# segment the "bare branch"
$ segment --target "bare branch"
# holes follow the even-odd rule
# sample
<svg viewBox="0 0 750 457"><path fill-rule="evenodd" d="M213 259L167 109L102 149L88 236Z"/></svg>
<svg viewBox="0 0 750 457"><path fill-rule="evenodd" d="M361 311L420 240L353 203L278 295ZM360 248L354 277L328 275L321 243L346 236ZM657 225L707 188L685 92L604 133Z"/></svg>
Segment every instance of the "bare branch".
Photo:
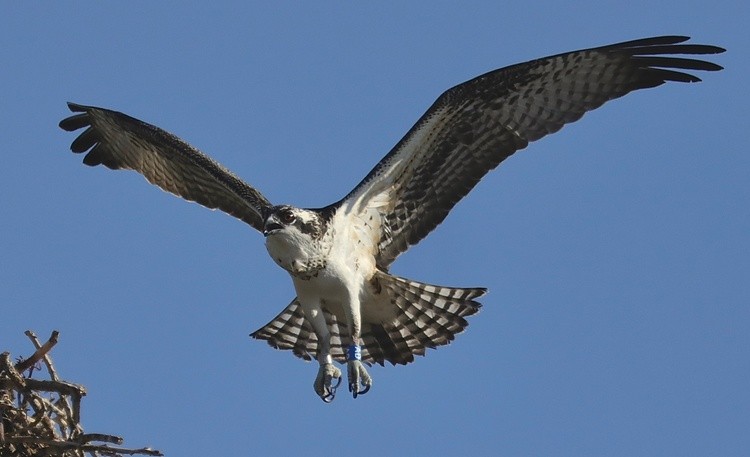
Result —
<svg viewBox="0 0 750 457"><path fill-rule="evenodd" d="M31 340L37 350L32 356L21 362L16 365L16 370L22 372L30 368L40 360L44 360L51 378L54 382L58 380L56 373L50 359L46 355L57 343L59 332L55 330L52 333L48 341L43 345L40 344L37 337L31 330L27 330L25 333Z"/></svg>
<svg viewBox="0 0 750 457"><path fill-rule="evenodd" d="M120 447L124 439L114 435L95 433L84 433L80 421L81 398L87 394L83 386L59 379L49 353L57 342L59 333L54 330L47 343L41 344L32 331L26 331L36 350L33 355L14 364L8 351L0 354L0 457L85 457L137 455L162 456L161 452L147 447L135 449ZM46 364L50 380L33 379L22 375L41 360Z"/></svg>

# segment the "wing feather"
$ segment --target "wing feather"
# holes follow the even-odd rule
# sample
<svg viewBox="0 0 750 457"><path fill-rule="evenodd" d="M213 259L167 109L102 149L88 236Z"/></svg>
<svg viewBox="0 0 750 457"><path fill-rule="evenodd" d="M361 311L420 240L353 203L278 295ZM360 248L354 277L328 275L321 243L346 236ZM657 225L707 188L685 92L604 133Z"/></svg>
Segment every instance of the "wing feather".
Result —
<svg viewBox="0 0 750 457"><path fill-rule="evenodd" d="M720 71L720 65L696 59L671 57L662 54L716 54L725 50L715 46L682 43L689 37L665 36L631 41L555 55L492 71L450 89L441 95L405 136L344 199L330 206L329 211L344 211L363 214L375 211L381 216L380 224L373 224L372 240L379 245L376 257L379 268L385 269L405 250L422 239L442 221L455 204L469 192L483 176L516 151L582 117L586 112L635 90L658 86L668 81L697 82L699 77L678 70Z"/></svg>
<svg viewBox="0 0 750 457"><path fill-rule="evenodd" d="M121 113L105 109L68 103L70 110L75 114L61 121L59 125L64 130L71 131L86 128L71 144L71 150L75 153L88 152L82 161L89 166L103 165L112 169L130 169L141 173L148 181L164 190L212 209L219 209L247 223L259 231L263 230L263 214L272 204L257 190L247 184L228 170L198 150L168 132Z"/></svg>

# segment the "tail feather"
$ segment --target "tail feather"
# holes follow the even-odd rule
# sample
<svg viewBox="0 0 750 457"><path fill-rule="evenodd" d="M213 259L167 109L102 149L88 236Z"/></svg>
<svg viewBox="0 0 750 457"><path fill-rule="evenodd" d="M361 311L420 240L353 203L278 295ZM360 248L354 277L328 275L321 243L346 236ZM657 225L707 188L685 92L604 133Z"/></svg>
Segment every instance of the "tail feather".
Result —
<svg viewBox="0 0 750 457"><path fill-rule="evenodd" d="M394 364L406 364L414 360L414 355L424 355L427 348L433 348L450 343L468 324L465 318L478 312L481 306L475 299L485 294L487 289L479 288L456 288L426 284L379 272L376 277L380 285L388 294L392 303L397 309L396 317L392 322L372 325L370 331L377 335L375 340L381 348L388 347L383 356L373 361L383 364L384 360Z"/></svg>
<svg viewBox="0 0 750 457"><path fill-rule="evenodd" d="M303 308L296 297L284 310L271 321L261 328L250 334L251 338L266 340L271 347L284 350L291 350L294 355L302 359L309 361L317 357L318 349L318 340L310 323L306 320ZM341 362L345 361L346 352L341 335L348 334L348 328L345 323L339 323L335 315L324 310L325 317L330 334L331 352L333 359Z"/></svg>
<svg viewBox="0 0 750 457"><path fill-rule="evenodd" d="M300 304L296 297L283 311L270 322L250 335L252 338L266 340L271 347L284 350L292 350L294 355L305 360L311 360L317 352L317 339L310 324L306 320Z"/></svg>
<svg viewBox="0 0 750 457"><path fill-rule="evenodd" d="M377 363L383 366L386 361L394 365L411 363L416 355L425 355L426 350L450 343L468 324L465 318L478 312L481 306L475 299L485 294L486 288L455 288L426 284L378 272L375 279L393 307L395 318L386 322L362 322L362 361L368 364ZM309 361L317 356L318 341L296 297L277 317L262 328L251 334L253 338L266 340L274 348L292 350L294 355ZM346 322L337 320L337 316L324 308L325 316L331 336L331 357L338 362L346 362L346 343L349 330Z"/></svg>

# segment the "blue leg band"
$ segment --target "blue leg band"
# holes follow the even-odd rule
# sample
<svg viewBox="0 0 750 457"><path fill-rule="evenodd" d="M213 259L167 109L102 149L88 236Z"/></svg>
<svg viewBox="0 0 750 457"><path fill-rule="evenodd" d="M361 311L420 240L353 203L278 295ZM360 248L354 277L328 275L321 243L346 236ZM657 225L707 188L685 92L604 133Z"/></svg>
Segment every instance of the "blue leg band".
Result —
<svg viewBox="0 0 750 457"><path fill-rule="evenodd" d="M348 361L357 360L361 360L361 347L358 345L351 345L348 347L347 354L347 359Z"/></svg>

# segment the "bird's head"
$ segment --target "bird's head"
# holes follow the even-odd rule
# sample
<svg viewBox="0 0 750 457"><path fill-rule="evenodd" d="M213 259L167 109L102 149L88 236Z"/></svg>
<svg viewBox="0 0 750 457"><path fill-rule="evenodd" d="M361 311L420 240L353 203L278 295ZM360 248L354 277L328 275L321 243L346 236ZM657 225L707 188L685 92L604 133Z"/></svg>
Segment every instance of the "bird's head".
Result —
<svg viewBox="0 0 750 457"><path fill-rule="evenodd" d="M324 229L324 221L318 212L286 205L279 205L272 208L265 219L263 233L265 237L283 234L294 237L299 236L306 236L315 239L320 238Z"/></svg>
<svg viewBox="0 0 750 457"><path fill-rule="evenodd" d="M263 231L266 247L273 260L280 266L294 275L308 275L325 266L325 256L330 248L330 244L323 243L322 240L325 233L326 223L324 219L318 211L298 208L286 205L271 207L264 222Z"/></svg>

